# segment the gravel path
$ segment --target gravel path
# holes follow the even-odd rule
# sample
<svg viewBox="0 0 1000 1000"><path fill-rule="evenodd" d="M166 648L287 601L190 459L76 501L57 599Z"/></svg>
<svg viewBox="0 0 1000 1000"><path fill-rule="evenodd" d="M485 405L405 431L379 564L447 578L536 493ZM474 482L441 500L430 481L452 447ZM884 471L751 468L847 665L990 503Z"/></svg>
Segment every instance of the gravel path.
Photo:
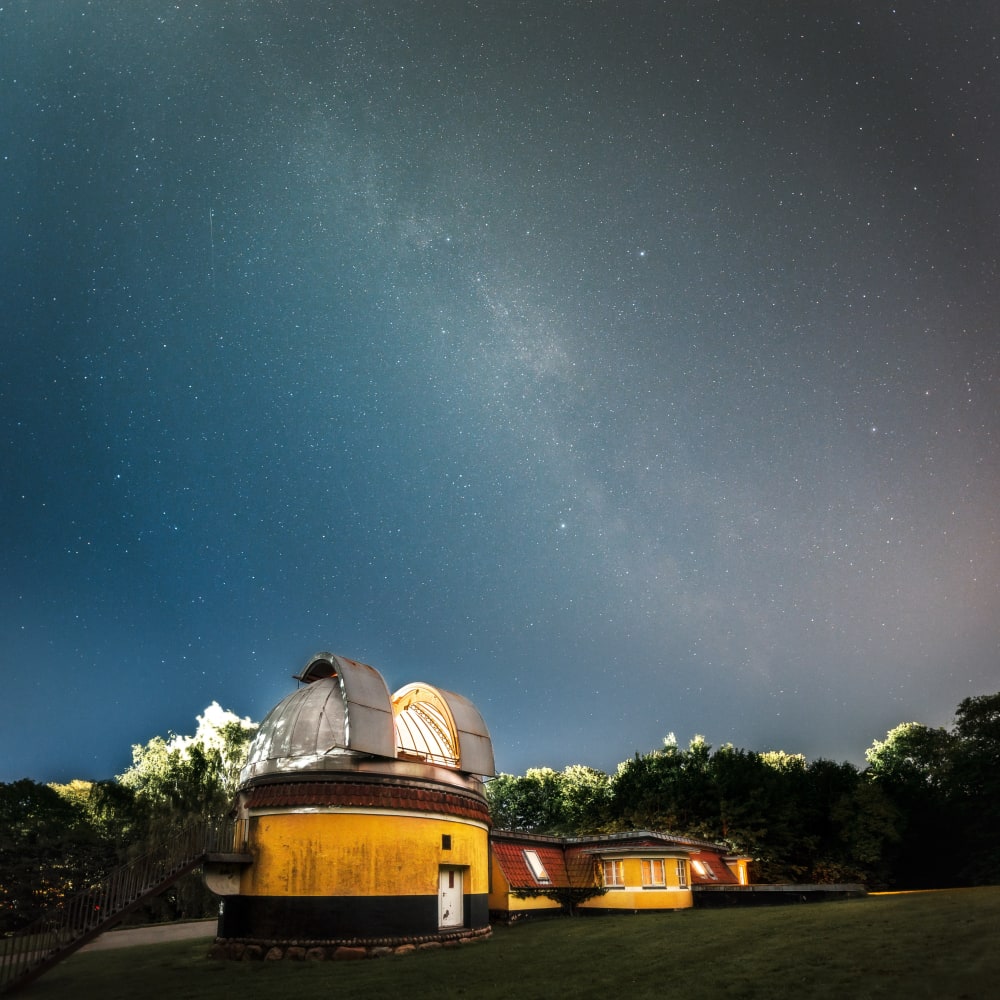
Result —
<svg viewBox="0 0 1000 1000"><path fill-rule="evenodd" d="M145 926L114 930L105 933L80 949L81 952L110 949L180 940L202 938L215 938L217 928L217 919Z"/></svg>

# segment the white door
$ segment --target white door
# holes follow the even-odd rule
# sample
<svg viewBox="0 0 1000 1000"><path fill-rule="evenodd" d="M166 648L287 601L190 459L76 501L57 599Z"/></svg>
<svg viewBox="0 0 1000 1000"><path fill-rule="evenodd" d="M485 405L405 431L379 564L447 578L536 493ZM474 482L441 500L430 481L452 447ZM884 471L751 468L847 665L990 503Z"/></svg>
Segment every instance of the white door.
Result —
<svg viewBox="0 0 1000 1000"><path fill-rule="evenodd" d="M463 873L461 869L441 867L439 874L439 924L440 928L460 927L464 925L463 899Z"/></svg>

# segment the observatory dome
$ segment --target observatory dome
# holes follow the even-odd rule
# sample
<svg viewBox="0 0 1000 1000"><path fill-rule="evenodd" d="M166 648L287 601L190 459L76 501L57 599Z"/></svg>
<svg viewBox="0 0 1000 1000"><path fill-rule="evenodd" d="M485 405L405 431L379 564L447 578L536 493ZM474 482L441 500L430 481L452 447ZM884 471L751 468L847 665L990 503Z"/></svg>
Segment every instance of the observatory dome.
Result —
<svg viewBox="0 0 1000 1000"><path fill-rule="evenodd" d="M241 772L241 785L270 775L356 770L364 759L381 758L380 770L399 771L405 763L442 768L447 772L489 776L495 772L492 745L484 721L472 703L460 695L422 683L407 685L391 696L381 673L368 665L329 653L317 653L296 678L305 685L284 698L265 716L250 747L247 763Z"/></svg>
<svg viewBox="0 0 1000 1000"><path fill-rule="evenodd" d="M392 758L396 755L392 707L389 692L380 674L369 666L331 654L316 654L298 679L306 681L305 686L288 695L265 716L251 745L247 762L241 773L242 782L267 774L301 771L336 770L350 766L349 758L372 755Z"/></svg>

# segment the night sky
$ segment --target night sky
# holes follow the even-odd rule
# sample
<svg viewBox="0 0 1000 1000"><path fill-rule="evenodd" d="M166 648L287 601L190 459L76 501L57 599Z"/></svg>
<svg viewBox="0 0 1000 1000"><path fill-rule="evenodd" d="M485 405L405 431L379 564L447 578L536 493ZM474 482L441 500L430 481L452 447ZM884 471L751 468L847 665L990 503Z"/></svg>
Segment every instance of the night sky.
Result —
<svg viewBox="0 0 1000 1000"><path fill-rule="evenodd" d="M961 698L1000 690L1000 8L990 2L490 1L470 3L0 0L0 671L0 780L108 778L130 764L130 745L170 731L189 733L210 701L260 721L313 653L325 649L375 665L393 690L418 679L471 697L491 729L499 770L578 763L608 769L666 736L863 763L864 748L904 720L949 726Z"/></svg>

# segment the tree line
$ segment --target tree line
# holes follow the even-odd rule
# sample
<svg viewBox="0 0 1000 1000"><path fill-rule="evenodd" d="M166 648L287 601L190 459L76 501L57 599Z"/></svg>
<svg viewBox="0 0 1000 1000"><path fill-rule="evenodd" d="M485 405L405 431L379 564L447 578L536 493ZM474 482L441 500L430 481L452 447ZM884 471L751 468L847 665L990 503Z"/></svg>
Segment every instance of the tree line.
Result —
<svg viewBox="0 0 1000 1000"><path fill-rule="evenodd" d="M862 882L870 888L930 888L1000 882L1000 693L962 700L952 728L933 728L914 722L900 724L866 751L866 767L775 751L756 752L725 745L715 750L699 735L682 749L671 733L659 749L623 761L612 775L580 764L563 769L532 768L522 776L502 774L486 785L495 827L566 836L647 829L711 840L753 858L752 877L756 882Z"/></svg>
<svg viewBox="0 0 1000 1000"><path fill-rule="evenodd" d="M867 749L865 768L778 751L756 752L725 745L715 750L698 735L683 749L671 734L660 748L623 761L612 775L584 765L530 769L522 776L502 774L486 783L494 827L568 836L647 829L711 840L753 858L752 877L757 882L863 882L870 888L929 888L998 882L1000 853L1000 697L999 693L961 701L952 728L933 728L914 722L899 725ZM195 736L158 736L132 748L133 764L114 780L43 784L27 779L0 785L0 934L20 929L65 898L93 886L110 870L163 843L194 819L220 817L230 809L255 726L214 704L199 717ZM196 874L150 902L132 919L150 921L213 915L217 905Z"/></svg>
<svg viewBox="0 0 1000 1000"><path fill-rule="evenodd" d="M167 842L192 820L222 816L231 808L240 772L256 726L213 703L199 718L194 736L156 736L145 744L132 746L132 766L112 780L43 784L27 779L0 784L0 934L21 929L67 898L97 885L107 872ZM130 917L133 922L154 922L214 915L218 905L197 873L180 879L170 890L152 899Z"/></svg>

